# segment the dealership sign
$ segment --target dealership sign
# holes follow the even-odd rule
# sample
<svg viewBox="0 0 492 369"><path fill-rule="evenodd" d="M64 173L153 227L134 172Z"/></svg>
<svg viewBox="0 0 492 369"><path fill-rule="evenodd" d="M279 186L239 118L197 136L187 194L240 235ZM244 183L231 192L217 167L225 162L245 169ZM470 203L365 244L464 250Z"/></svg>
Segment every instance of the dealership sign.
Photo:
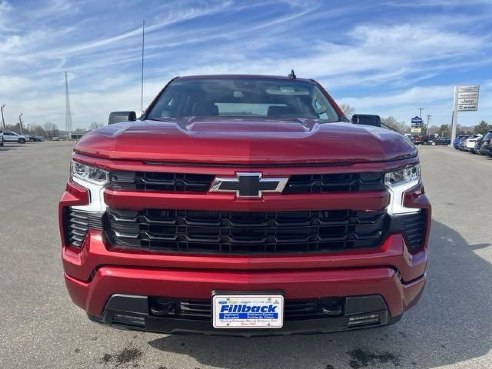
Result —
<svg viewBox="0 0 492 369"><path fill-rule="evenodd" d="M468 85L466 86L456 86L455 107L456 111L478 111L479 89L479 85Z"/></svg>
<svg viewBox="0 0 492 369"><path fill-rule="evenodd" d="M423 119L417 116L412 118L411 119L411 127L422 127L423 125Z"/></svg>

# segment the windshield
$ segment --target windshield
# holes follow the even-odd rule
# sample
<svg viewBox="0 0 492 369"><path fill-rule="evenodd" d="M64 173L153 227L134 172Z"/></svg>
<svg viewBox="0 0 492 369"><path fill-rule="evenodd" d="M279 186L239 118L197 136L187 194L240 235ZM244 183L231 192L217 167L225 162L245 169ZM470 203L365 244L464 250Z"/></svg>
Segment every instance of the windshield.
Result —
<svg viewBox="0 0 492 369"><path fill-rule="evenodd" d="M207 116L279 119L295 119L299 118L314 119L324 122L332 122L339 121L338 115L328 100L316 85L306 81L288 80L243 78L231 79L206 79L175 80L168 86L147 115L147 119L164 120L170 118L177 118L193 116Z"/></svg>

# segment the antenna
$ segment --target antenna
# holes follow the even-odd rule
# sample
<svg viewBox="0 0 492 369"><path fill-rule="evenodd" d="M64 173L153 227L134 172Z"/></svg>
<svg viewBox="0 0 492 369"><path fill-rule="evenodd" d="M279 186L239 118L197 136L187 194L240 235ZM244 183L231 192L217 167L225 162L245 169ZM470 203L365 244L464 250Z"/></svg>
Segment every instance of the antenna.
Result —
<svg viewBox="0 0 492 369"><path fill-rule="evenodd" d="M141 105L141 113L143 113L143 101L144 81L144 56L145 36L145 20L143 20L142 29L142 43L141 62Z"/></svg>
<svg viewBox="0 0 492 369"><path fill-rule="evenodd" d="M291 72L288 76L288 78L292 79L296 79L296 77L295 73L293 69L291 69Z"/></svg>
<svg viewBox="0 0 492 369"><path fill-rule="evenodd" d="M69 93L68 84L67 71L65 71L65 77L66 97L66 130L70 139L71 139L72 123L72 117L70 105Z"/></svg>

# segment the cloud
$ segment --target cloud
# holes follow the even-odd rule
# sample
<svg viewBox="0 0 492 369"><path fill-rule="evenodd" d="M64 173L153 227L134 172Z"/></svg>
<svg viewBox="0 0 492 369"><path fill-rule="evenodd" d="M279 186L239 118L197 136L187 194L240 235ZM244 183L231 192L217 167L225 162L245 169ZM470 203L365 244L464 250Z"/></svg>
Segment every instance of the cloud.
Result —
<svg viewBox="0 0 492 369"><path fill-rule="evenodd" d="M486 2L474 1L455 5L443 0L431 2L396 2L363 4L352 0L328 7L322 2L293 0L252 2L199 0L167 1L149 0L144 7L139 1L115 1L110 3L91 0L80 2L64 0L25 3L0 1L0 103L6 103L8 120L13 120L22 110L25 119L38 122L51 121L63 127L65 119L63 71L69 70L74 127L86 127L93 121L104 122L110 109L140 109L140 83L141 20L146 19L145 101L149 102L168 80L175 75L233 73L276 74L285 75L293 68L299 76L319 79L340 101L354 105L357 110L388 112L402 120L418 105L424 104L431 115L447 117L449 109L449 89L457 83L477 83L491 77L492 54L490 8ZM481 115L492 114L492 108L485 104ZM485 94L490 90L491 86L482 88Z"/></svg>

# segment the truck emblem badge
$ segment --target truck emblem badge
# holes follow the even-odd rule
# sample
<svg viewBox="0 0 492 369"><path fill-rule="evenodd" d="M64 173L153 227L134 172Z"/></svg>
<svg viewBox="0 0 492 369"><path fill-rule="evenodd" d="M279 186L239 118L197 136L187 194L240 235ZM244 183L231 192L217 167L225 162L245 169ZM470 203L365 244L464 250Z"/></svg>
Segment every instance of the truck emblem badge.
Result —
<svg viewBox="0 0 492 369"><path fill-rule="evenodd" d="M262 173L238 172L235 177L216 177L210 188L210 192L232 192L236 193L236 197L245 198L261 198L264 193L281 193L287 184L288 178L262 178Z"/></svg>

